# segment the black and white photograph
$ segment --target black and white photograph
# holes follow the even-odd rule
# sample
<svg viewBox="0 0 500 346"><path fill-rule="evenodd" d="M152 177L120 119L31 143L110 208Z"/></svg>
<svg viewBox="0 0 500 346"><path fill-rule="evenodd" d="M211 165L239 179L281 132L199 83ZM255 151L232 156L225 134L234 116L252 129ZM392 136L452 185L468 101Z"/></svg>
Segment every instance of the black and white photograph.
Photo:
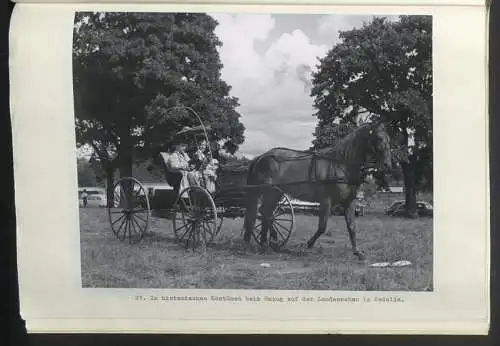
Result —
<svg viewBox="0 0 500 346"><path fill-rule="evenodd" d="M357 291L433 291L433 236L433 18L429 15L316 14L294 13L74 12L72 59L76 162L77 169L81 272L81 286L87 288L206 289Z"/></svg>

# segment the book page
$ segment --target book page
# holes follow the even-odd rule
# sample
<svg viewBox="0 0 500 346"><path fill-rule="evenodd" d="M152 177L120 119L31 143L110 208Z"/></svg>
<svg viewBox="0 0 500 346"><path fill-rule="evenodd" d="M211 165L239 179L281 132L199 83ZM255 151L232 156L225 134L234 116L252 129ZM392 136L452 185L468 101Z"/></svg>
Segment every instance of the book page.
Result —
<svg viewBox="0 0 500 346"><path fill-rule="evenodd" d="M317 0L314 5L341 5L354 6L358 5L373 6L435 6L484 6L488 2L484 0L398 0L386 0L382 1L372 0L338 0L334 1L322 0ZM91 1L71 0L15 0L14 3L67 3L84 4L88 3L95 4L170 4L178 4L178 1L168 0L125 0L121 1L117 0L95 0ZM269 5L271 1L261 0L240 1L220 0L216 4L251 4L249 5L262 4ZM303 5L310 6L299 0L272 1L272 5ZM209 0L200 0L198 1L191 1L183 2L185 6L187 3L200 4L214 4L214 2Z"/></svg>
<svg viewBox="0 0 500 346"><path fill-rule="evenodd" d="M487 115L487 9L473 1L414 6L393 2L383 6L351 6L354 2L309 6L210 4L69 4L18 3L12 17L10 36L11 105L15 179L18 265L21 314L30 332L237 333L346 333L487 334L489 326L489 207ZM189 156L199 152L219 165L215 175L202 170L167 172L157 153L185 151Z"/></svg>

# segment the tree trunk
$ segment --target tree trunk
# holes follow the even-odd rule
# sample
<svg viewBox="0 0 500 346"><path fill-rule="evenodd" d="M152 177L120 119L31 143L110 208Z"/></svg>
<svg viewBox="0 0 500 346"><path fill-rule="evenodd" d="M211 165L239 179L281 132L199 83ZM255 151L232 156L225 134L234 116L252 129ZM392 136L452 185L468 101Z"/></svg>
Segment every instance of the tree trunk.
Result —
<svg viewBox="0 0 500 346"><path fill-rule="evenodd" d="M405 202L405 212L406 216L413 218L418 217L417 204L416 202L417 192L415 180L415 165L414 158L410 156L409 163L403 163L404 184Z"/></svg>
<svg viewBox="0 0 500 346"><path fill-rule="evenodd" d="M128 177L132 177L133 173L132 171L133 161L131 153L120 153L121 158L120 159L119 171L120 173L120 178Z"/></svg>
<svg viewBox="0 0 500 346"><path fill-rule="evenodd" d="M107 201L108 207L114 207L114 204L113 206L115 200L114 191L113 186L114 188L114 171L115 171L114 167L110 164L108 164L105 169L106 175L106 183L107 197Z"/></svg>
<svg viewBox="0 0 500 346"><path fill-rule="evenodd" d="M130 133L126 133L121 136L121 142L119 147L118 158L118 166L120 178L132 177L133 161L133 155L132 151L133 147L131 143ZM132 183L133 182L129 181L121 186L126 190L121 192L121 194L126 193L127 196L132 196L133 193L132 188ZM122 202L126 203L130 198L126 198L122 195L120 198L120 206L123 208L130 208L132 205L124 205Z"/></svg>
<svg viewBox="0 0 500 346"><path fill-rule="evenodd" d="M133 148L132 139L130 133L130 128L124 127L120 132L120 144L118 148L118 167L120 175L120 178L128 177L132 177L133 155Z"/></svg>

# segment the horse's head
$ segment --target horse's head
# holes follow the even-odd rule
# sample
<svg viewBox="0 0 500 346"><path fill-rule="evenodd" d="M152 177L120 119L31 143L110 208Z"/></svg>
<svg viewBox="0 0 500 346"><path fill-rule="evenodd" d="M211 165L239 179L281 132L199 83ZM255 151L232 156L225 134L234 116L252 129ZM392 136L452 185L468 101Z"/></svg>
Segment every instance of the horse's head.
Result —
<svg viewBox="0 0 500 346"><path fill-rule="evenodd" d="M370 145L370 153L374 156L376 160L376 164L378 169L384 172L389 172L392 168L392 156L390 144L390 137L386 130L385 124L381 121L377 121L369 127Z"/></svg>

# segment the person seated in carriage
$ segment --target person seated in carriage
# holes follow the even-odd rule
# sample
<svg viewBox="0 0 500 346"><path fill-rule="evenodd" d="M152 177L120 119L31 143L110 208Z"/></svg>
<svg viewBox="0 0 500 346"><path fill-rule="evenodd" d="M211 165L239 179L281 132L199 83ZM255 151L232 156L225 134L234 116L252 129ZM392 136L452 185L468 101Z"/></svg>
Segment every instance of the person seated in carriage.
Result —
<svg viewBox="0 0 500 346"><path fill-rule="evenodd" d="M210 154L208 145L207 140L203 138L197 143L197 147L194 156L193 161L201 174L201 179L203 179L203 183L205 188L211 193L215 192L215 187L217 176L217 171L219 163L217 159L213 158Z"/></svg>
<svg viewBox="0 0 500 346"><path fill-rule="evenodd" d="M195 166L186 150L188 146L187 141L181 139L177 139L172 143L173 147L173 152L170 154L166 163L169 171L167 178L167 182L174 187L174 190L178 193L184 189L192 185L199 185L200 176L195 169Z"/></svg>

